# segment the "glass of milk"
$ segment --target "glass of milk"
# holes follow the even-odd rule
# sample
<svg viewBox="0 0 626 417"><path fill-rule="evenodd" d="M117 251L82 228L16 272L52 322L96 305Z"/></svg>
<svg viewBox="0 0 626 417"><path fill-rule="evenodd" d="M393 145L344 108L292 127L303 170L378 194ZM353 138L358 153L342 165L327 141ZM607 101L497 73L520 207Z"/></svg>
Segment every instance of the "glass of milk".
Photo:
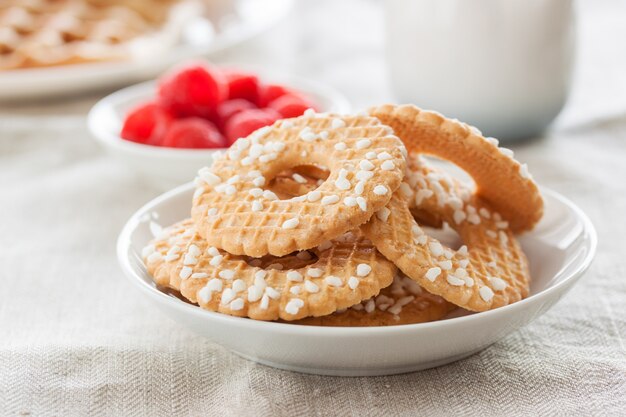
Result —
<svg viewBox="0 0 626 417"><path fill-rule="evenodd" d="M486 134L506 141L532 137L541 133L559 113L568 97L575 47L575 14L572 0L386 0L386 51L392 87L399 102L413 103L424 109L433 109L476 126Z"/></svg>

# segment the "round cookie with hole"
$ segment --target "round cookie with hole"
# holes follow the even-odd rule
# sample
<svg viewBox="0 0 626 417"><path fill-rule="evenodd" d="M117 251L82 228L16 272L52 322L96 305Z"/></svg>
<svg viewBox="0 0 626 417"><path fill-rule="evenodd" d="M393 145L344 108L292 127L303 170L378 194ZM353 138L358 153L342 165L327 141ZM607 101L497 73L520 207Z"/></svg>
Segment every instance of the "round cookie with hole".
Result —
<svg viewBox="0 0 626 417"><path fill-rule="evenodd" d="M363 224L378 210L384 206L401 183L406 165L404 146L391 130L377 119L369 116L347 116L311 113L297 118L278 121L272 126L257 130L248 137L239 139L226 154L216 160L211 168L201 169L197 179L197 188L193 201L192 215L199 233L209 244L235 255L263 256L269 254L281 257L297 250L308 249L341 235ZM327 167L329 175L316 188L300 196L282 199L266 187L278 174L294 167L313 164Z"/></svg>

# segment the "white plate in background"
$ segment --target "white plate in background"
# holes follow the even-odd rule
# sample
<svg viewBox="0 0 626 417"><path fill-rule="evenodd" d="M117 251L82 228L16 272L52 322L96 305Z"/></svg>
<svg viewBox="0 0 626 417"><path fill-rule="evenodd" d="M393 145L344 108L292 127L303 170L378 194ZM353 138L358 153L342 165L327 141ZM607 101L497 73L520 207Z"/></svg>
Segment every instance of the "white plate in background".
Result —
<svg viewBox="0 0 626 417"><path fill-rule="evenodd" d="M166 53L154 56L149 59L143 59L114 62L90 63L40 68L0 71L0 101L29 99L71 95L84 91L101 89L141 81L155 77L176 63L195 57L206 57L217 52L227 49L256 36L268 29L285 17L292 7L293 0L232 0L233 13L216 25L212 25L206 18L200 18L185 26L180 41ZM229 2L222 0L220 4Z"/></svg>

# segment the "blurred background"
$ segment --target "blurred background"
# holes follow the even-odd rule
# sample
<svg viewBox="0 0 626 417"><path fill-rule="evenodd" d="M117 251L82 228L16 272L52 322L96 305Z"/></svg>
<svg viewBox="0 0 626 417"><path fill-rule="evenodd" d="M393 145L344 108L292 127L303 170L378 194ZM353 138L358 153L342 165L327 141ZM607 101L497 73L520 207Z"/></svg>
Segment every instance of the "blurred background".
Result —
<svg viewBox="0 0 626 417"><path fill-rule="evenodd" d="M355 108L360 109L372 104L388 101L397 101L402 94L395 90L385 40L386 36L385 7L402 7L402 1L348 0L337 2L321 0L314 2L268 1L271 7L249 7L249 2L207 1L212 19L226 27L236 26L229 36L235 39L214 53L202 54L202 46L193 50L217 63L225 62L257 65L303 76L324 82L345 94ZM573 2L575 10L575 51L570 95L564 110L556 122L556 126L580 125L595 118L622 114L626 106L626 29L623 24L626 18L626 4L613 0L582 0ZM36 97L32 100L7 103L3 98L0 111L7 116L43 112L54 114L84 114L98 98L117 89L112 87L84 94L59 94L53 99ZM432 47L443 41L437 34L437 24L431 21L426 28L434 34L417 39L404 20L400 29L406 32L405 45L401 45L406 56L408 67L415 61L432 62ZM455 11L455 2L419 0L422 9L414 10L415 25L422 24L428 9L441 9L436 3L445 3L450 17L447 23L449 29L465 10ZM253 14L261 9L275 10L277 14L242 18L256 25L253 29L247 28L240 15L234 14L238 7ZM1 81L5 74L0 73L1 96L11 96L11 85ZM219 35L209 31L202 32L207 40L206 50L213 50L211 44ZM542 30L536 25L528 24L528 33L532 34ZM476 24L477 27L498 20L497 15ZM521 47L510 41L510 53ZM174 47L164 54L181 55ZM447 53L462 55L462 50L449 49ZM141 78L133 74L128 81L133 82ZM548 33L544 42L549 43L553 34ZM414 97L415 104L422 105L418 97ZM492 13L483 7L481 14ZM537 40L537 48L542 47L541 41ZM527 7L537 7L532 1ZM561 77L568 78L568 73L564 72ZM466 19L477 18L466 14ZM494 64L484 61L486 67ZM542 62L533 62L540 68ZM8 0L2 6L13 3ZM394 22L388 22L388 26L394 26ZM397 44L402 39L393 39ZM447 10L436 10L443 14ZM491 33L499 32L497 27Z"/></svg>
<svg viewBox="0 0 626 417"><path fill-rule="evenodd" d="M360 110L382 102L413 103L475 125L489 136L495 136L530 163L550 163L561 156L553 154L549 138L583 134L586 128L622 123L626 109L626 3L612 0L538 0L515 4L494 0L385 0L306 1L278 0L135 0L106 2L98 0L12 0L0 4L0 158L8 168L17 155L24 157L47 146L55 146L55 135L67 128L70 132L61 148L81 149L93 156L108 158L89 138L98 137L122 173L139 173L138 181L161 175L166 181L148 181L160 191L192 178L194 172L211 158L200 149L193 154L153 152L153 146L133 147L118 141L123 119L134 105L155 95L154 89L113 102L95 118L98 126L90 123L90 133L84 128L86 115L97 102L120 88L159 77L170 68L198 56L218 65L255 69L263 77L304 90L322 110ZM45 142L34 147L18 142L21 135ZM13 180L16 171L7 170L0 175ZM85 40L85 30L92 39Z"/></svg>
<svg viewBox="0 0 626 417"><path fill-rule="evenodd" d="M250 16L235 11L255 2L207 1L210 16L216 26L235 27L229 36L236 39L225 43L234 46L207 56L213 61L269 66L283 72L293 73L324 81L345 93L357 108L383 101L394 100L397 95L392 90L385 37L385 8L399 1L349 0L338 2L327 1L307 2L269 1L270 7L278 16ZM623 23L626 15L626 5L620 0L574 1L576 13L576 49L572 89L568 104L558 122L581 121L608 113L621 113L626 103L626 54L624 54L626 33ZM77 113L100 95L114 90L110 88L88 96L47 100L50 104ZM420 42L410 38L410 30L405 28L407 35L406 41L418 58L427 62L432 58L421 50L432 51L432 47L424 48L425 44L438 42L436 36L422 38ZM32 103L2 104L3 113L20 113L28 110ZM219 29L208 29L203 32L207 43L205 50L212 50L211 42L219 42ZM252 30L240 25L247 20L257 26ZM437 2L419 0L426 6L435 3L454 3L449 1ZM266 7L248 7L253 15ZM174 56L181 54L174 47L167 54ZM4 26L0 40L0 46L8 31ZM2 7L21 2L4 1ZM421 15L415 15L415 24L419 23ZM193 51L202 55L202 46ZM3 90L10 89L9 85L3 84ZM1 96L11 95L5 90ZM434 32L432 22L428 27Z"/></svg>

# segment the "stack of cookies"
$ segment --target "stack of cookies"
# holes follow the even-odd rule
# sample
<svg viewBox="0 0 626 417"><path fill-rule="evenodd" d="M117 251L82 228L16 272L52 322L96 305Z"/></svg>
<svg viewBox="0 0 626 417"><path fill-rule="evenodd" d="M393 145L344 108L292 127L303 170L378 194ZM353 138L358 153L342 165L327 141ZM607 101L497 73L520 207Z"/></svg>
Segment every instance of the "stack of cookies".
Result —
<svg viewBox="0 0 626 417"><path fill-rule="evenodd" d="M515 161L510 150L499 148L497 140L483 137L477 129L417 107L386 105L370 109L365 115L318 114L308 110L303 117L281 120L236 141L228 151L198 173L190 218L166 228L143 251L143 258L156 284L207 310L260 320L281 320L301 324L343 326L363 326L417 323L441 319L457 307L473 311L485 311L518 301L528 294L529 276L527 261L514 235L532 228L542 216L542 199L525 166ZM430 155L456 164L471 176L475 184L468 185L429 163L422 155ZM453 228L464 244L449 248L422 228Z"/></svg>
<svg viewBox="0 0 626 417"><path fill-rule="evenodd" d="M198 9L190 0L14 0L0 3L0 70L10 70L137 58L149 52L158 52L175 42L182 23L189 20Z"/></svg>

